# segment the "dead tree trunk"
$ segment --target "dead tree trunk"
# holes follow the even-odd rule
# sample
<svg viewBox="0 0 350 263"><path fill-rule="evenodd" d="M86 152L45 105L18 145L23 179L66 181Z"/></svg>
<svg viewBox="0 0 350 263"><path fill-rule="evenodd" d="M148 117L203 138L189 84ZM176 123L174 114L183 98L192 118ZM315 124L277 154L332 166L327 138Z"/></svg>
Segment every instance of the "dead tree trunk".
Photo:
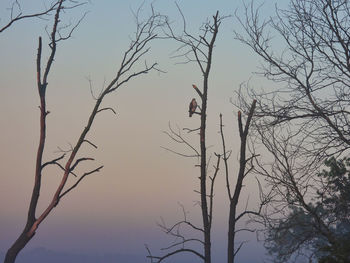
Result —
<svg viewBox="0 0 350 263"><path fill-rule="evenodd" d="M254 100L250 108L248 115L247 121L243 130L243 127L241 114L240 110L238 113L238 123L240 139L241 143L240 145L240 149L239 170L233 195L231 195L228 170L228 166L227 162L228 158L226 152L225 142L223 132L222 117L220 114L220 132L222 137L223 149L223 156L225 165L226 179L228 194L230 203L229 214L228 232L227 263L234 263L235 257L238 252L243 244L242 242L236 250L235 246L236 224L238 220L246 214L251 213L258 214L257 212L249 211L245 211L237 216L237 207L243 184L244 179L251 169L246 170L247 162L252 159L254 155L247 159L246 156L246 149L247 139L249 128L254 112L256 104L256 100Z"/></svg>
<svg viewBox="0 0 350 263"><path fill-rule="evenodd" d="M200 114L200 151L200 200L203 225L204 244L204 263L211 263L211 243L212 207L208 205L208 195L211 200L213 198L207 190L207 160L206 137L207 104L208 92L208 83L212 61L212 55L216 38L221 21L221 19L218 12L213 17L213 24L207 24L207 28L205 34L198 39L190 35L184 30L185 35L191 39L189 40L171 34L170 37L180 42L191 49L195 58L194 61L198 64L203 76L203 89L201 92L195 85L193 86L200 97L201 101L201 106L199 114ZM207 33L211 33L211 38L207 40L205 37ZM205 51L200 49L200 45L204 45L207 50ZM198 57L204 55L205 58L203 60ZM194 38L196 41L192 42Z"/></svg>
<svg viewBox="0 0 350 263"><path fill-rule="evenodd" d="M46 137L46 117L48 113L46 110L46 93L47 79L56 51L56 37L57 27L59 20L60 13L64 0L61 0L58 4L55 16L53 28L51 35L52 44L51 48L51 52L43 78L43 83L41 79L41 62L42 40L39 36L39 40L36 65L37 63L37 84L40 101L40 133L39 144L37 152L35 174L35 180L28 212L26 225L22 233L6 253L5 259L4 263L14 263L18 254L26 245L31 239L34 236L35 232L30 231L32 228L36 220L35 214L40 194L42 171L42 160Z"/></svg>
<svg viewBox="0 0 350 263"><path fill-rule="evenodd" d="M146 20L142 22L137 20L137 29L129 47L124 53L120 67L114 78L106 88L102 91L98 97L86 124L80 135L78 140L72 150L68 151L69 155L64 165L61 165L58 161L64 159L66 153L56 159L43 163L43 158L46 136L46 118L49 111L46 110L46 90L48 83L48 76L55 57L57 43L62 40L69 39L73 31L79 24L81 19L78 22L66 36L59 32L60 12L64 9L70 9L82 4L75 2L69 2L74 5L62 7L65 0L60 0L56 9L53 28L50 37L50 44L51 52L48 59L47 64L41 77L41 62L42 40L39 36L39 41L37 57L37 83L40 102L40 138L37 153L34 185L28 212L26 224L22 232L7 252L4 263L14 263L18 254L34 236L39 226L51 212L59 203L63 197L71 191L87 176L100 171L103 167L103 165L79 175L74 170L81 162L95 159L87 157L75 159L81 147L85 142L96 148L95 144L91 143L87 138L89 132L98 113L108 110L115 112L112 108L101 108L103 100L108 94L113 92L133 78L156 69L156 62L149 66L145 63L140 69L139 61L150 51L149 43L158 37L156 31L158 27L162 26L163 16L154 13L152 8L152 15ZM42 170L49 165L56 165L63 171L62 178L49 204L44 211L40 212L38 217L36 216L41 186ZM68 178L72 175L78 178L75 183L69 186L67 184ZM140 8L135 19L139 19Z"/></svg>
<svg viewBox="0 0 350 263"><path fill-rule="evenodd" d="M33 237L28 237L27 234L29 228L26 226L24 230L20 236L18 238L7 252L5 258L4 263L14 263L18 254L26 245L31 239Z"/></svg>
<svg viewBox="0 0 350 263"><path fill-rule="evenodd" d="M209 75L211 67L212 58L212 54L216 38L218 31L218 12L214 17L214 31L213 36L209 45L208 54L208 59L207 66L204 73L203 89L201 111L200 139L200 149L201 157L200 172L200 184L201 206L203 223L204 235L204 249L205 263L211 263L211 228L212 220L211 213L208 209L208 203L207 196L208 198L207 183L207 165L206 142L206 129L207 107L208 83ZM214 198L211 195L210 198Z"/></svg>
<svg viewBox="0 0 350 263"><path fill-rule="evenodd" d="M214 46L220 25L223 17L219 17L219 11L214 15L212 21L207 21L202 28L200 36L196 36L187 32L185 18L179 7L177 6L180 13L183 19L183 31L177 36L169 22L167 22L168 29L165 33L167 38L172 39L180 43L181 47L176 50L181 54L174 57L180 57L185 59L184 63L194 63L199 67L203 82L203 87L199 89L196 85L192 85L200 100L198 104L199 110L196 111L197 103L195 97L190 104L189 116L196 115L200 115L200 125L193 129L183 128L189 132L199 132L199 146L194 146L182 136L179 128L176 132L169 124L170 132L165 132L171 139L177 143L186 145L193 154L180 153L164 147L166 149L174 153L184 157L193 157L200 161L198 165L200 169L199 181L199 190L197 191L200 195L200 202L202 226L198 227L187 220L186 218L182 221L178 222L171 227L168 227L163 224L161 226L165 233L172 236L181 237L182 241L163 249L166 250L175 249L175 247L181 247L162 256L154 256L147 247L151 261L159 263L168 258L174 255L182 253L191 253L197 256L206 263L211 263L211 231L212 221L214 181L218 172L221 155L215 154L218 159L216 166L214 164L214 174L210 177L207 170L208 164L206 142L207 101L208 97L209 79L212 61ZM202 238L188 238L182 233L175 232L175 228L181 225L189 225L192 230L201 232ZM195 242L200 243L203 247L203 251L199 252L195 249L189 246Z"/></svg>
<svg viewBox="0 0 350 263"><path fill-rule="evenodd" d="M207 101L208 79L209 74L205 74L204 77L203 93L202 100L201 121L200 130L200 151L201 155L200 170L200 187L201 207L203 223L204 235L204 249L205 263L211 263L211 221L209 217L207 197L207 190L206 186L207 182L207 172L206 139L206 121Z"/></svg>

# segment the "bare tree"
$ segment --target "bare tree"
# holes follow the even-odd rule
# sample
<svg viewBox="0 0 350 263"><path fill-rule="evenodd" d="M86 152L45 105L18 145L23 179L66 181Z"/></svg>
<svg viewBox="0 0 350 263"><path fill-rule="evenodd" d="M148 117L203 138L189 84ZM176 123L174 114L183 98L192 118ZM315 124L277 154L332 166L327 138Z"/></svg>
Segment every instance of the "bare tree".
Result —
<svg viewBox="0 0 350 263"><path fill-rule="evenodd" d="M88 157L84 157L76 158L83 145L87 145L97 148L97 146L88 139L88 135L96 117L101 113L109 110L115 113L114 109L109 107L103 107L102 102L107 95L114 92L129 81L141 75L149 73L150 71L157 70L156 63L149 65L142 61L144 57L150 50L150 42L157 38L157 29L162 25L163 17L152 10L152 14L145 20L140 20L140 14L141 8L135 13L136 23L136 30L131 41L130 45L124 53L119 68L114 77L95 99L96 102L88 119L86 125L83 129L77 141L71 149L55 159L49 161L43 162L44 150L46 139L46 118L49 112L46 108L46 91L48 84L48 78L52 68L56 53L56 49L60 41L68 39L81 20L64 36L60 31L60 15L63 10L68 8L72 8L64 5L73 3L73 7L76 6L76 1L70 1L60 0L55 7L55 13L53 25L49 41L49 47L51 51L45 67L42 70L42 40L40 36L36 61L37 69L37 84L40 101L40 137L36 160L35 179L33 190L31 197L26 224L22 232L17 239L9 249L6 254L5 263L13 263L19 253L34 236L39 226L66 195L79 185L83 179L90 175L100 171L103 166L98 166L94 169L87 171L82 174L75 172L77 167L82 163L86 161L92 161L95 159ZM51 200L47 206L43 211L37 211L37 206L41 189L42 175L46 166L53 165L62 171L62 177ZM76 177L76 181L71 185L67 184L68 178L72 176ZM64 164L60 163L64 160Z"/></svg>
<svg viewBox="0 0 350 263"><path fill-rule="evenodd" d="M207 155L206 137L207 105L210 72L212 63L212 57L216 39L223 17L220 17L218 12L212 17L211 21L207 21L201 28L201 33L198 37L187 32L185 17L178 6L177 7L183 19L183 29L181 34L177 35L168 21L165 33L166 37L176 41L180 43L180 47L176 50L179 54L174 57L184 58L183 63L190 63L194 62L199 68L203 76L203 87L199 89L196 85L192 85L199 99L198 106L196 100L192 100L189 111L190 117L199 115L200 119L200 126L197 128L183 128L189 133L194 133L199 131L199 148L192 145L186 137L181 132L180 127L176 130L170 126L169 132L166 132L172 140L177 143L184 144L192 152L188 154L176 152L170 149L167 149L182 156L198 158L199 162L200 174L199 178L200 184L199 190L202 221L203 227L198 227L194 224L188 221L184 212L184 219L168 228L164 223L160 225L167 234L180 238L180 242L175 241L174 245L170 246L166 249L171 251L162 256L154 256L150 253L149 258L154 262L161 262L169 257L177 254L186 252L191 253L197 256L207 263L211 263L211 233L213 205L213 195L215 179L219 169L220 155L215 153L217 160L212 177L208 173L208 167L209 163ZM179 232L177 228L181 225L187 225L193 230L198 231L203 235L203 239L189 238ZM203 247L204 253L199 252L194 249L188 248L189 243L200 243ZM210 181L208 190L208 177Z"/></svg>
<svg viewBox="0 0 350 263"><path fill-rule="evenodd" d="M293 214L294 209L299 208L310 218L313 231L320 233L330 246L337 242L331 217L323 214L320 206L311 202L325 186L324 182L317 177L325 160L331 157L346 157L350 146L350 111L349 96L350 66L350 6L347 0L326 1L316 0L292 0L288 9L283 10L276 8L276 16L262 21L259 9L254 8L253 4L245 7L245 16L239 19L246 35L236 34L236 38L250 47L262 60L261 75L278 84L278 88L270 88L266 90L248 89L245 94L241 94L241 107L247 109L247 97L259 98L256 111L259 121L253 122L253 127L258 133L262 143L271 155L260 162L258 172L264 174L268 184L273 191L274 197L264 222L269 229L277 229L282 221ZM287 245L274 252L287 255L282 261L294 254L304 254L311 240L305 235L291 250ZM274 42L274 32L281 42ZM282 43L285 48L278 53ZM311 258L317 255L305 253Z"/></svg>
<svg viewBox="0 0 350 263"><path fill-rule="evenodd" d="M268 141L263 137L263 144L270 154L273 161L268 162L265 160L259 163L256 171L266 178L267 187L271 187L273 195L263 216L261 221L266 227L265 244L271 255L276 256L276 262L285 262L291 259L298 263L300 257L319 258L321 254L320 248L328 246L334 247L338 246L339 238L342 234L337 232L339 220L332 214L335 210L329 210L325 209L326 203L326 199L329 194L336 195L336 191L331 192L328 181L318 176L320 173L319 164L307 166L303 162L303 155L298 150L298 146L292 142L292 137L280 137L272 134ZM343 231L349 231L344 228Z"/></svg>
<svg viewBox="0 0 350 263"><path fill-rule="evenodd" d="M265 117L260 120L265 122L259 124L263 127L276 126L291 122L296 128L292 132L300 132L299 137L308 138L304 145L309 145L308 149L313 156L321 160L334 154L340 154L348 149L350 144L349 133L349 110L348 112L350 67L349 52L349 37L350 13L348 1L341 0L333 1L312 0L308 1L293 0L288 10L277 10L276 18L259 22L259 9L255 10L253 5L246 7L246 15L245 20L240 19L241 24L247 34L244 36L236 34L237 39L251 47L263 60L261 72L268 79L281 84L278 89L258 92L250 89L248 94L255 97L260 96L256 114ZM273 50L272 31L282 38L285 48L280 54ZM319 143L310 146L315 140Z"/></svg>
<svg viewBox="0 0 350 263"><path fill-rule="evenodd" d="M231 190L230 175L228 161L231 155L232 151L227 151L223 128L222 116L220 113L220 131L223 149L223 159L225 170L226 187L230 203L228 225L228 233L227 262L232 263L235 261L235 257L245 242L241 242L236 249L235 247L236 235L237 232L242 230L249 231L255 231L247 228L245 229L237 229L237 222L247 215L255 215L260 216L261 209L265 205L266 201L261 198L260 208L256 211L246 209L242 213L238 213L237 208L244 180L249 173L254 169L253 162L257 156L253 151L248 159L246 156L248 133L251 122L253 117L256 104L256 100L253 100L249 110L246 122L243 129L242 116L241 111L238 111L238 125L240 138L239 169L234 189L234 191Z"/></svg>

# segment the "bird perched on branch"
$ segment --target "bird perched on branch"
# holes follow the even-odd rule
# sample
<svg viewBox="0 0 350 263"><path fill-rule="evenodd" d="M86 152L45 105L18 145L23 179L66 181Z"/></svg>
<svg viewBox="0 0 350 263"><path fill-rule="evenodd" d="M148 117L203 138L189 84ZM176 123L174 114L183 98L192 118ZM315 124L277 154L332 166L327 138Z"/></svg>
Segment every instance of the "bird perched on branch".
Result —
<svg viewBox="0 0 350 263"><path fill-rule="evenodd" d="M193 117L192 116L195 111L197 107L197 103L195 98L194 97L191 101L191 102L189 106L189 117Z"/></svg>

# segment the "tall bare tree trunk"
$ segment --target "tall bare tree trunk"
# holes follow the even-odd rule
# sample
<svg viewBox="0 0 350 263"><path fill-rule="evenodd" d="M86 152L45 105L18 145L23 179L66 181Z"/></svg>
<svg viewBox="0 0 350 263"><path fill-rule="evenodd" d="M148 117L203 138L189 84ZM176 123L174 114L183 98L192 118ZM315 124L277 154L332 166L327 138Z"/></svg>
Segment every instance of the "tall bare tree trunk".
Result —
<svg viewBox="0 0 350 263"><path fill-rule="evenodd" d="M200 138L201 160L200 189L201 199L201 205L203 221L204 235L204 247L205 263L211 263L211 228L212 222L211 211L210 214L208 210L208 206L207 197L208 195L206 187L207 180L207 170L206 147L206 123L207 113L206 115L207 107L208 83L212 60L212 54L214 46L220 23L218 20L218 11L214 17L213 30L213 35L210 42L208 46L208 58L204 75L203 89L202 104L201 115ZM210 198L214 198L211 195Z"/></svg>
<svg viewBox="0 0 350 263"><path fill-rule="evenodd" d="M232 201L230 204L229 222L228 237L228 245L227 249L228 255L227 254L228 263L234 263L235 255L235 242L234 244L235 238L235 228L236 212L236 208Z"/></svg>
<svg viewBox="0 0 350 263"><path fill-rule="evenodd" d="M235 248L235 244L236 224L239 219L245 212L237 217L237 207L239 199L243 184L243 181L246 175L246 171L245 173L247 163L246 152L246 146L248 133L251 120L253 116L256 105L256 100L254 100L251 106L246 123L244 129L243 128L242 120L240 110L238 113L238 124L241 143L240 148L240 166L237 179L234 193L232 197L229 191L230 201L229 221L228 230L228 242L227 255L228 263L234 263L236 254L240 248L240 246L237 251Z"/></svg>
<svg viewBox="0 0 350 263"><path fill-rule="evenodd" d="M205 74L204 79L203 91L202 104L201 118L200 135L201 162L200 184L201 206L203 223L204 233L204 249L205 263L211 263L211 223L209 219L207 196L206 182L207 174L206 168L207 168L205 135L206 133L206 119L207 101L208 79L209 73L209 69L207 69L208 74Z"/></svg>
<svg viewBox="0 0 350 263"><path fill-rule="evenodd" d="M52 63L55 54L56 48L56 42L52 46L52 50L48 64L48 69L45 73L44 78L44 83L41 82L41 62L42 40L39 36L39 40L36 65L37 63L37 84L40 101L40 131L39 144L37 152L35 174L35 178L34 185L31 197L30 205L28 210L27 221L23 231L7 252L4 263L13 263L19 253L31 239L34 235L36 231L31 231L36 220L35 214L40 194L41 185L41 181L42 159L45 144L46 136L46 115L48 114L46 110L46 93L47 79L48 73ZM56 11L53 35L57 34L56 33L57 24L59 20L59 15L63 1L60 1Z"/></svg>

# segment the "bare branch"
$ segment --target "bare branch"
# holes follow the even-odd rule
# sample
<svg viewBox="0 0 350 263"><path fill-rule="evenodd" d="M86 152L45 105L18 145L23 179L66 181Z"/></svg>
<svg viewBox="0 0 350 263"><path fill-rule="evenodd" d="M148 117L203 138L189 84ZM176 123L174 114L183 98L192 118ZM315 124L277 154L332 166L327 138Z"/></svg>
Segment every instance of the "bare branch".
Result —
<svg viewBox="0 0 350 263"><path fill-rule="evenodd" d="M45 10L44 11L31 14L23 15L22 12L20 4L19 5L18 1L14 1L11 8L10 7L11 13L10 20L6 25L2 25L0 28L0 33L4 32L7 29L14 23L28 18L41 18L50 14L50 13L55 11L58 7L60 1L56 1L51 4L50 7ZM16 5L19 10L19 12L18 14L14 16L15 9Z"/></svg>
<svg viewBox="0 0 350 263"><path fill-rule="evenodd" d="M217 162L215 166L214 167L214 173L212 177L210 177L211 181L210 186L210 190L209 207L209 215L210 225L212 224L213 216L213 208L214 192L214 188L215 180L219 171L221 156L220 154L216 154L215 152L215 154L217 158Z"/></svg>
<svg viewBox="0 0 350 263"><path fill-rule="evenodd" d="M45 167L52 164L56 164L57 162L58 161L64 158L65 156L65 154L62 154L61 156L54 159L50 161L45 163L41 166L41 170Z"/></svg>
<svg viewBox="0 0 350 263"><path fill-rule="evenodd" d="M77 159L73 165L71 166L70 171L73 171L80 162L88 160L93 160L95 159L91 158L84 157L82 158Z"/></svg>
<svg viewBox="0 0 350 263"><path fill-rule="evenodd" d="M221 112L219 116L220 118L220 132L222 141L223 153L223 159L225 167L225 172L226 186L228 194L229 199L231 200L232 198L230 186L229 177L228 162L229 156L227 156L226 146L225 141L223 129L222 119L222 115Z"/></svg>
<svg viewBox="0 0 350 263"><path fill-rule="evenodd" d="M84 173L77 181L77 182L70 187L59 196L59 200L60 199L65 195L68 193L78 185L86 176L100 171L103 167L104 166L101 166L97 168L88 172Z"/></svg>
<svg viewBox="0 0 350 263"><path fill-rule="evenodd" d="M196 251L195 250L183 248L184 249L179 249L171 252L161 257L153 256L146 256L149 258L153 259L157 259L157 261L155 262L159 263L168 258L174 255L187 252L195 255L202 259L204 259L204 256Z"/></svg>
<svg viewBox="0 0 350 263"><path fill-rule="evenodd" d="M201 243L203 246L204 244L204 242L202 240L193 238L191 239L187 239L173 244L167 247L161 248L161 250L168 250L177 246L181 245L185 245L185 243L189 242L193 242L193 241Z"/></svg>
<svg viewBox="0 0 350 263"><path fill-rule="evenodd" d="M72 26L70 30L66 36L62 36L59 30L58 33L59 37L56 41L56 43L60 41L63 41L69 39L72 35L76 28L80 25L81 21L85 18L88 13L89 12L85 12L83 15L73 27ZM51 41L50 45L50 47L52 43Z"/></svg>
<svg viewBox="0 0 350 263"><path fill-rule="evenodd" d="M183 128L183 130L188 132L189 133L196 131L199 131L201 129L199 128L192 129L188 128Z"/></svg>
<svg viewBox="0 0 350 263"><path fill-rule="evenodd" d="M236 256L244 244L248 242L249 241L244 241L242 242L241 242L234 254Z"/></svg>
<svg viewBox="0 0 350 263"><path fill-rule="evenodd" d="M177 131L174 130L169 122L168 126L170 132L165 131L162 133L164 133L176 143L185 145L190 151L194 153L195 154L187 154L178 152L170 149L166 147L160 147L162 148L179 155L181 156L188 157L200 157L200 154L198 150L193 146L183 137L179 128L178 127Z"/></svg>
<svg viewBox="0 0 350 263"><path fill-rule="evenodd" d="M84 139L83 142L86 142L92 146L96 149L99 148L97 146L88 140L86 139Z"/></svg>
<svg viewBox="0 0 350 263"><path fill-rule="evenodd" d="M196 91L202 100L203 97L203 94L202 93L198 88L196 85L192 84L192 86Z"/></svg>
<svg viewBox="0 0 350 263"><path fill-rule="evenodd" d="M117 115L115 110L113 108L109 107L105 108L103 108L98 110L97 113L101 112L102 111L108 110L112 111L115 115Z"/></svg>

